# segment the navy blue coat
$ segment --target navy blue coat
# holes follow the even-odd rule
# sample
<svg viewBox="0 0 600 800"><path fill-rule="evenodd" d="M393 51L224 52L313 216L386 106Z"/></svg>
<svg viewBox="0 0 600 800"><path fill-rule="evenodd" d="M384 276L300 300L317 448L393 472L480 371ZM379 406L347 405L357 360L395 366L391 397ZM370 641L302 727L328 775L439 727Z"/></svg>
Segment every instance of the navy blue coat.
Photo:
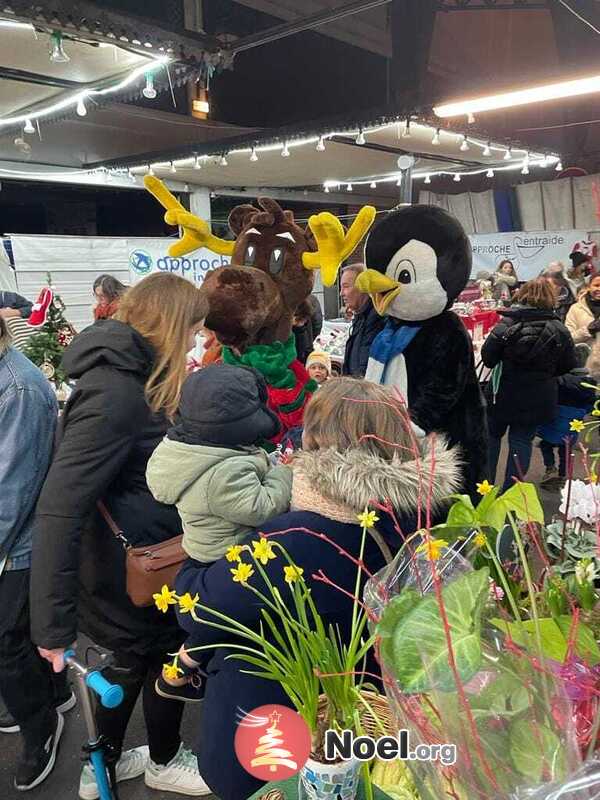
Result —
<svg viewBox="0 0 600 800"><path fill-rule="evenodd" d="M208 663L204 702L195 746L201 774L214 793L222 800L243 800L259 789L262 784L244 771L235 757L234 740L238 707L247 712L261 705L275 703L292 706L278 683L240 673L240 669L253 669L250 665L225 659L228 651L220 648ZM347 637L351 623L352 601L340 591L311 578L320 568L328 578L346 591L354 593L357 569L351 561L338 553L336 547L301 530L306 529L327 535L332 541L356 557L359 552L362 532L359 525L336 522L312 512L296 511L281 516L261 528L262 532L287 531L277 537L295 563L304 569L304 577L311 588L315 603L325 623L339 626L342 636ZM186 562L177 579L177 593L198 593L203 604L234 617L242 623L256 627L260 619L260 605L255 595L232 580L230 570L234 565L222 559L203 569L197 562ZM180 615L180 622L197 644L224 642L224 634L216 629L194 623L189 614ZM367 569L373 574L385 564L384 558L376 542L369 536L366 542L364 558ZM284 561L281 555L265 567L270 578L285 597L290 591L284 580ZM388 544L395 537L396 550L402 543L399 535L390 533L391 526L387 524L385 533ZM413 519L399 519L402 530L413 532L415 526ZM250 580L260 587L259 577L256 573Z"/></svg>

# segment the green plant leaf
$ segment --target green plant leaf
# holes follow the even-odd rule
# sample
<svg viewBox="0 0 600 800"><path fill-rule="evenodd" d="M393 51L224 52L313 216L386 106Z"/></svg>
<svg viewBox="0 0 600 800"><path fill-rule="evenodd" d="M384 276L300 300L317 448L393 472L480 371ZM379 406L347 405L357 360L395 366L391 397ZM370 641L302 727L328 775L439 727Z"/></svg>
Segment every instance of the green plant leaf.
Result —
<svg viewBox="0 0 600 800"><path fill-rule="evenodd" d="M449 693L455 690L455 677L449 663L448 643L436 595L430 591L395 625L392 638L387 647L388 663L404 691L410 693L429 691L435 688ZM480 634L482 609L488 592L489 572L486 568L463 574L442 588L442 598L450 629L451 642L458 675L461 681L466 682L479 670L482 661Z"/></svg>
<svg viewBox="0 0 600 800"><path fill-rule="evenodd" d="M503 529L508 511L502 497L495 500L487 509L485 514L480 515L480 522L482 526L491 528L499 532Z"/></svg>
<svg viewBox="0 0 600 800"><path fill-rule="evenodd" d="M465 495L457 495L460 499L452 505L447 516L446 525L450 527L463 526L472 526L476 519L476 513L471 500L469 496Z"/></svg>
<svg viewBox="0 0 600 800"><path fill-rule="evenodd" d="M414 589L408 588L392 599L386 607L380 621L376 627L376 634L381 638L381 648L380 653L384 661L389 667L393 668L393 636L396 629L403 619L421 600L421 595Z"/></svg>
<svg viewBox="0 0 600 800"><path fill-rule="evenodd" d="M502 495L502 499L507 509L514 512L520 521L532 521L540 524L544 524L544 513L535 486L529 483L517 483L509 489Z"/></svg>
<svg viewBox="0 0 600 800"><path fill-rule="evenodd" d="M595 639L593 631L585 624L579 621L577 625L576 635L575 650L576 654L593 667L600 662L600 649ZM567 644L571 632L572 618L567 615L556 617L555 620L563 635Z"/></svg>
<svg viewBox="0 0 600 800"><path fill-rule="evenodd" d="M553 618L544 618L539 620L542 654L546 657L562 663L566 659L567 649L567 642L556 622ZM494 618L489 621L504 633L510 636L514 642L531 652L537 653L537 645L535 635L535 625L533 620L526 620L519 624L515 622L508 622L502 619Z"/></svg>
<svg viewBox="0 0 600 800"><path fill-rule="evenodd" d="M495 485L492 490L482 497L476 508L477 514L480 519L484 517L488 512L490 508L494 503L500 491L500 487Z"/></svg>
<svg viewBox="0 0 600 800"><path fill-rule="evenodd" d="M566 770L566 757L559 738L553 731L533 720L517 719L510 724L510 754L513 765L523 777L527 778L535 783L539 783L542 779L552 781L563 777Z"/></svg>

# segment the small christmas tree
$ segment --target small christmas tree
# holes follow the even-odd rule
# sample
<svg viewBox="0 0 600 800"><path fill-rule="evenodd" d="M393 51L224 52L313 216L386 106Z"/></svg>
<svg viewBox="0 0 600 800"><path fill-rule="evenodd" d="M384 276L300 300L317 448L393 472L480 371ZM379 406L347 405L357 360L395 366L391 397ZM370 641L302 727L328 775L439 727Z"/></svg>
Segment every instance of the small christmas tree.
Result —
<svg viewBox="0 0 600 800"><path fill-rule="evenodd" d="M278 766L283 766L293 770L297 770L298 766L292 757L292 753L285 748L281 730L279 730L277 726L282 716L275 711L270 716L271 725L267 730L266 734L260 737L258 746L255 750L255 757L251 762L251 767L262 766L268 766L270 772L276 773Z"/></svg>
<svg viewBox="0 0 600 800"><path fill-rule="evenodd" d="M43 289L32 311L29 321L30 325L39 328L38 332L30 337L24 349L24 354L41 369L44 374L58 389L66 381L66 375L61 365L64 350L72 340L75 332L73 328L64 316L65 305L60 296L53 292L50 273L48 275L48 286Z"/></svg>

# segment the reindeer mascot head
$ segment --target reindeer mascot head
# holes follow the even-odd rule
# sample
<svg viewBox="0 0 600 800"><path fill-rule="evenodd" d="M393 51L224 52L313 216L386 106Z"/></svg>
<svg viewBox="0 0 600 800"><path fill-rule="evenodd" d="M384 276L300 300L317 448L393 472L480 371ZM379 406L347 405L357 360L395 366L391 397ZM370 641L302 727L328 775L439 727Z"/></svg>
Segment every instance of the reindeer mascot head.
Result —
<svg viewBox="0 0 600 800"><path fill-rule="evenodd" d="M301 425L304 407L317 387L297 360L292 327L293 312L309 297L313 287L315 270L320 268L323 282L327 287L334 284L340 264L353 252L373 222L375 209L368 206L361 210L347 233L337 218L328 212L312 216L306 229L296 225L292 211L285 211L271 198L259 198L260 210L251 205L242 205L233 209L229 217L230 228L237 238L232 242L213 236L207 223L187 211L157 178L145 177L145 186L166 209L165 219L168 224L177 225L183 229L183 237L170 248L170 256L178 257L204 246L219 254L231 256L231 264L212 271L204 281L203 289L207 294L210 309L206 324L224 346L223 358L226 363L250 366L259 370L267 380L270 407L277 413L282 423L281 439L288 429Z"/></svg>

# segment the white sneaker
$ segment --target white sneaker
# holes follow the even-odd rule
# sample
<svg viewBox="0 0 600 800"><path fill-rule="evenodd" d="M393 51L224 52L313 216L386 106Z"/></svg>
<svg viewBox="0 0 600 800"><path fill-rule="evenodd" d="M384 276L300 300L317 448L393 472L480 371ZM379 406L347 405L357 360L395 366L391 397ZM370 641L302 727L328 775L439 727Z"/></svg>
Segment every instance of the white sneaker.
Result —
<svg viewBox="0 0 600 800"><path fill-rule="evenodd" d="M168 792L173 792L191 796L199 796L212 795L211 791L198 772L198 765L196 756L181 744L178 753L167 765L159 765L149 759L145 772L145 783L150 788Z"/></svg>
<svg viewBox="0 0 600 800"><path fill-rule="evenodd" d="M148 746L140 746L123 752L116 766L116 778L117 782L128 780L138 777L143 774L149 761L149 750ZM83 800L96 800L100 797L93 767L87 763L83 768L80 779L79 790L79 797Z"/></svg>

